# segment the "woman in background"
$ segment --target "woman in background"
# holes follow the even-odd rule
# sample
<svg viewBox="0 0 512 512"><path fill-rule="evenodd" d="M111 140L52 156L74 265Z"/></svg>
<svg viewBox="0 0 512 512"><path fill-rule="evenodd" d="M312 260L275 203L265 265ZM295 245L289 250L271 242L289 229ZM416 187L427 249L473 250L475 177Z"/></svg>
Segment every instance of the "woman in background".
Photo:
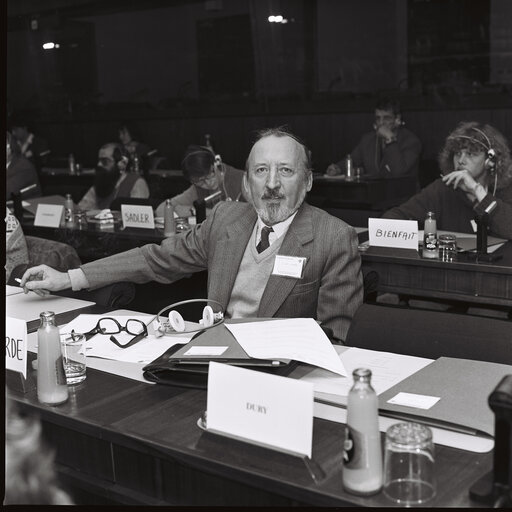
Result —
<svg viewBox="0 0 512 512"><path fill-rule="evenodd" d="M490 125L476 122L462 122L447 138L439 157L439 163L442 173L441 177L426 187L406 202L385 212L383 218L418 220L421 228L428 211L435 212L438 230L474 233L472 222L476 216L488 215L489 230L492 235L512 240L512 164L509 146L503 135L495 128Z"/></svg>

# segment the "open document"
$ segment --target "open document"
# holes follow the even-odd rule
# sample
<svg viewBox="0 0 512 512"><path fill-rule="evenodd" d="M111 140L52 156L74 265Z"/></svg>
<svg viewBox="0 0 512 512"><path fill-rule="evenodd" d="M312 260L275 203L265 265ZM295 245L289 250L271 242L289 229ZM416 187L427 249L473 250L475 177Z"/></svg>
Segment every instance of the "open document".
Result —
<svg viewBox="0 0 512 512"><path fill-rule="evenodd" d="M258 359L286 359L304 362L343 376L348 375L342 362L330 341L316 321L311 318L299 318L295 319L279 319L267 321L230 324L225 324L240 345L250 357Z"/></svg>
<svg viewBox="0 0 512 512"><path fill-rule="evenodd" d="M356 368L368 368L372 371L371 385L379 395L433 362L433 360L419 357L370 350L353 347L336 346L335 349L347 372L347 377L335 376L331 373L319 368L312 369L304 367L296 369L291 376L314 384L315 399L328 403L345 406L348 393L353 384L352 373Z"/></svg>

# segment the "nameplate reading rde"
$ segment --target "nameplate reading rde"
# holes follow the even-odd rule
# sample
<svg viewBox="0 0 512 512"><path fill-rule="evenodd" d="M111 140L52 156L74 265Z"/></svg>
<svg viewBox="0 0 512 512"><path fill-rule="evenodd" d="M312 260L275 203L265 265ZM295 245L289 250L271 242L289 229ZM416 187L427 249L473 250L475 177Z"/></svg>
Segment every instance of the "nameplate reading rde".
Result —
<svg viewBox="0 0 512 512"><path fill-rule="evenodd" d="M21 373L26 379L27 371L27 326L25 321L7 316L6 321L5 333L6 341L5 357L6 369L12 370Z"/></svg>
<svg viewBox="0 0 512 512"><path fill-rule="evenodd" d="M313 384L261 372L210 361L208 377L207 412L207 430L212 432L292 454L311 457L312 447L313 415Z"/></svg>
<svg viewBox="0 0 512 512"><path fill-rule="evenodd" d="M155 227L153 210L151 206L143 205L123 205L121 207L121 211L123 227L133 227L151 229Z"/></svg>
<svg viewBox="0 0 512 512"><path fill-rule="evenodd" d="M418 250L418 225L417 221L409 220L385 219L379 218L368 218L369 238L369 242L370 246L402 248Z"/></svg>

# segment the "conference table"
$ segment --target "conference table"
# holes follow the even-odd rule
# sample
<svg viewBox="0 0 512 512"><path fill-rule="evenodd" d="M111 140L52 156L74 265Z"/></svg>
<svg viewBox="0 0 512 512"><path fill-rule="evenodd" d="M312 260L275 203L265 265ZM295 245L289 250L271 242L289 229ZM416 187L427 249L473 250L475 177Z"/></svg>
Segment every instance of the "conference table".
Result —
<svg viewBox="0 0 512 512"><path fill-rule="evenodd" d="M68 167L42 167L40 174L40 180L44 195L48 195L59 194L64 196L69 192L72 196L74 201L77 203L94 183L95 168L83 168L79 172L71 173ZM151 169L146 172L144 176L148 184L152 198L156 200L158 199L162 201L167 198L172 197L182 192L190 186L190 182L185 178L181 170L167 169Z"/></svg>
<svg viewBox="0 0 512 512"><path fill-rule="evenodd" d="M331 207L340 207L366 208L376 210L384 210L401 203L416 193L416 178L409 176L383 178L366 176L349 179L344 175L330 176L318 174L314 176L311 194L325 198L325 204Z"/></svg>
<svg viewBox="0 0 512 512"><path fill-rule="evenodd" d="M206 391L145 383L88 367L87 378L83 383L70 387L70 399L62 405L51 407L38 403L35 387L24 393L13 391L10 395L24 412L40 415L44 437L55 450L59 481L71 490L76 502L91 504L231 506L362 506L383 507L394 506L382 492L367 498L350 494L342 489L342 446L344 435L344 424L318 418L314 418L312 458L307 466L302 458L203 431L197 424L206 407ZM435 450L438 491L436 497L425 505L429 507L477 507L468 494L471 485L492 468L492 452L478 453L437 445Z"/></svg>
<svg viewBox="0 0 512 512"><path fill-rule="evenodd" d="M361 254L363 269L376 271L379 276L378 291L453 301L461 301L477 305L486 305L512 308L512 241L508 241L493 253L498 259L492 262L477 261L474 254L457 254L457 261L449 262L424 258L416 251L379 247L371 247Z"/></svg>

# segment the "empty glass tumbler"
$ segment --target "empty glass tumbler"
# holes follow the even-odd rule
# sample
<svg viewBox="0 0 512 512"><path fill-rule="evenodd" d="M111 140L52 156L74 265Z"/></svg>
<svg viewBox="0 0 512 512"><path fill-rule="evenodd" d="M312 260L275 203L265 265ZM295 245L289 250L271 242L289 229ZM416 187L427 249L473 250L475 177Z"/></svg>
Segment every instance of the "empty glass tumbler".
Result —
<svg viewBox="0 0 512 512"><path fill-rule="evenodd" d="M436 493L436 487L434 461L434 447L432 437L432 431L427 426L416 423L406 422L392 425L386 432L384 470L384 494L394 502L407 506L425 503L434 497Z"/></svg>
<svg viewBox="0 0 512 512"><path fill-rule="evenodd" d="M444 234L439 236L439 255L441 260L450 262L456 260L457 255L457 251L456 236L452 234Z"/></svg>

